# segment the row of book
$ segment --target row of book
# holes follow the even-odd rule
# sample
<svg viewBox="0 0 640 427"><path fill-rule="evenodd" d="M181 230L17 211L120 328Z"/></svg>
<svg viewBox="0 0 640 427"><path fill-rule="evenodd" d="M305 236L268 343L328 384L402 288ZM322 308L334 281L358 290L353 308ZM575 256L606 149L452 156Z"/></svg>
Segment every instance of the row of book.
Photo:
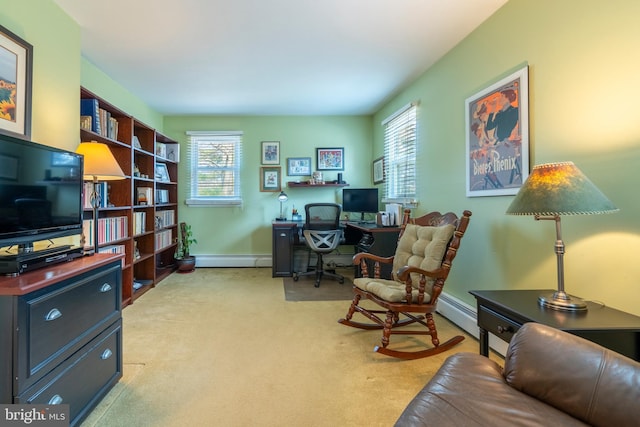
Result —
<svg viewBox="0 0 640 427"><path fill-rule="evenodd" d="M98 208L106 208L108 205L108 184L105 182L100 182L96 184L97 195L98 197ZM93 182L84 182L84 209L92 209L92 199L94 190L94 186Z"/></svg>
<svg viewBox="0 0 640 427"><path fill-rule="evenodd" d="M160 250L166 247L171 245L173 243L172 234L172 230L165 230L155 234L155 248L156 250Z"/></svg>
<svg viewBox="0 0 640 427"><path fill-rule="evenodd" d="M139 212L135 211L137 212L133 212L133 234L136 235L141 234L146 232L146 212Z"/></svg>
<svg viewBox="0 0 640 427"><path fill-rule="evenodd" d="M120 254L124 254L126 253L124 245L110 245L108 246L101 247L98 249L98 253L105 253ZM125 262L125 258L122 258L122 268L124 268Z"/></svg>
<svg viewBox="0 0 640 427"><path fill-rule="evenodd" d="M103 244L123 239L128 237L128 218L125 216L121 216L115 217L98 218L98 243ZM83 234L85 237L85 247L92 247L95 245L94 236L94 219L85 219L83 222Z"/></svg>
<svg viewBox="0 0 640 427"><path fill-rule="evenodd" d="M104 109L100 108L98 99L92 98L85 99L81 99L80 109L81 119L80 126L84 129L92 131L102 136L116 140L118 137L118 123L117 119L111 116L111 113Z"/></svg>
<svg viewBox="0 0 640 427"><path fill-rule="evenodd" d="M159 229L171 226L175 224L175 210L164 210L162 211L157 211L155 214L155 229Z"/></svg>

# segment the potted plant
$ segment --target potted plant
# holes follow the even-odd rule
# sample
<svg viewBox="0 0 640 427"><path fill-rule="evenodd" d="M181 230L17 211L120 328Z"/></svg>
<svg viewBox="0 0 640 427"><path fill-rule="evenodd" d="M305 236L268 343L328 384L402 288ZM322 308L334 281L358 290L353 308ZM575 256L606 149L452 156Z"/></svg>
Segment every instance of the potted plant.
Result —
<svg viewBox="0 0 640 427"><path fill-rule="evenodd" d="M180 232L180 236L178 240L178 244L174 256L178 268L178 272L183 273L188 273L194 271L195 267L195 256L190 255L190 249L192 244L196 244L197 240L193 236L191 226L182 221L179 228Z"/></svg>

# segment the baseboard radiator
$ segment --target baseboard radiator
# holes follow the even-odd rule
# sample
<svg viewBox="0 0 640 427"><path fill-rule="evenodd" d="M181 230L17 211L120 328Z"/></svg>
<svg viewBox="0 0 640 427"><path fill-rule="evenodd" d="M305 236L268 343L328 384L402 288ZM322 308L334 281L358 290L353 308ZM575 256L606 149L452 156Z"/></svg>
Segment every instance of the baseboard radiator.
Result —
<svg viewBox="0 0 640 427"><path fill-rule="evenodd" d="M477 339L479 335L476 319L477 315L476 307L467 304L461 300L443 291L439 299L437 312ZM245 255L196 255L196 267L202 267L222 268L229 267L253 267L272 268L272 258L270 254L265 256ZM326 263L330 263L340 267L350 266L352 255L339 253L323 257ZM503 357L506 353L508 344L490 334L489 341L489 346ZM294 256L294 262L304 264L308 258L304 255L304 251L295 251ZM310 265L315 264L315 256L311 254Z"/></svg>

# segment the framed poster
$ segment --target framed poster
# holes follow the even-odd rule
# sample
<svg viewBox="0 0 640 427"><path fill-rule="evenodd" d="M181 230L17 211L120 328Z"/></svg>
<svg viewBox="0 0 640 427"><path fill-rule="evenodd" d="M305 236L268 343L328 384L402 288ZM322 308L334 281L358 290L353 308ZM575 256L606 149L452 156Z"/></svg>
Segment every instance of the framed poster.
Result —
<svg viewBox="0 0 640 427"><path fill-rule="evenodd" d="M529 174L528 66L526 66L470 97L466 101L466 197L506 195L515 195Z"/></svg>
<svg viewBox="0 0 640 427"><path fill-rule="evenodd" d="M280 180L281 168L279 167L260 167L260 192L280 192L281 190Z"/></svg>
<svg viewBox="0 0 640 427"><path fill-rule="evenodd" d="M317 160L317 171L330 170L344 170L344 148L316 148Z"/></svg>
<svg viewBox="0 0 640 427"><path fill-rule="evenodd" d="M384 182L384 157L381 157L373 161L372 168L373 183L376 184L380 184Z"/></svg>
<svg viewBox="0 0 640 427"><path fill-rule="evenodd" d="M31 128L31 99L33 50L32 46L0 25L0 132L29 139Z"/></svg>
<svg viewBox="0 0 640 427"><path fill-rule="evenodd" d="M262 141L261 146L261 164L268 165L280 165L280 142L276 141Z"/></svg>
<svg viewBox="0 0 640 427"><path fill-rule="evenodd" d="M311 157L303 157L301 158L287 158L287 175L292 176L310 176L312 172L311 169Z"/></svg>

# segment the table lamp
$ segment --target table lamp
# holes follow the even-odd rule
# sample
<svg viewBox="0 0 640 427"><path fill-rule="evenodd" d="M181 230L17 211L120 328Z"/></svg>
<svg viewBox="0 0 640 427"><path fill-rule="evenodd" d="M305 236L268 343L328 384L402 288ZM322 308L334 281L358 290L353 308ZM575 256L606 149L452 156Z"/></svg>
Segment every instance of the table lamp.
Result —
<svg viewBox="0 0 640 427"><path fill-rule="evenodd" d="M84 181L93 181L93 190L90 196L90 200L93 211L93 233L94 253L98 253L98 208L101 203L100 196L98 192L98 182L124 179L125 175L110 150L106 144L94 142L82 142L75 152L84 156Z"/></svg>
<svg viewBox="0 0 640 427"><path fill-rule="evenodd" d="M282 190L278 196L278 200L280 203L280 216L275 220L278 221L286 221L286 217L284 214L283 207L283 203L287 201L288 199L287 193L286 195Z"/></svg>
<svg viewBox="0 0 640 427"><path fill-rule="evenodd" d="M548 308L564 311L587 311L586 303L582 300L566 293L564 287L564 267L563 263L564 245L561 235L561 215L586 215L610 213L618 211L609 199L571 162L559 162L538 165L534 167L531 173L508 208L505 213L515 215L534 215L535 220L554 220L556 225L556 234L555 251L557 258L557 291L547 295L541 295L538 299L539 304Z"/></svg>

